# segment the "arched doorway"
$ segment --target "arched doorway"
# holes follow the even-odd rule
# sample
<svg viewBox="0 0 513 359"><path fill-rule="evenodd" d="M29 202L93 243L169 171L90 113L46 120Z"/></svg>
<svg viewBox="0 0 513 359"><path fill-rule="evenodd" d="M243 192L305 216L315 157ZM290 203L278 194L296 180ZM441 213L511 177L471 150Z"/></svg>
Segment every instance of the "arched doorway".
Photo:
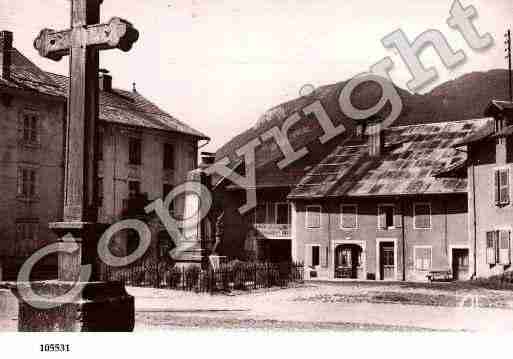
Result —
<svg viewBox="0 0 513 359"><path fill-rule="evenodd" d="M358 269L363 265L362 260L362 256L363 250L359 245L353 244L341 244L336 247L335 252L335 278L345 278L358 279Z"/></svg>

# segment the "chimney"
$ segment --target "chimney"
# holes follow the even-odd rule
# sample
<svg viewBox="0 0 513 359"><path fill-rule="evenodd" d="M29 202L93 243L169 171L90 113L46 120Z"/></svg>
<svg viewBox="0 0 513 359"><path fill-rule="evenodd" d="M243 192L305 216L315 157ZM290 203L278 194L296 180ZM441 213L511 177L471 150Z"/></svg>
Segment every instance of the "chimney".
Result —
<svg viewBox="0 0 513 359"><path fill-rule="evenodd" d="M10 79L11 75L12 51L13 33L9 31L1 31L0 34L0 78L5 79Z"/></svg>
<svg viewBox="0 0 513 359"><path fill-rule="evenodd" d="M381 122L375 122L377 123L372 123L368 125L369 156L373 157L377 157L381 155L383 151L384 146L384 142L382 126Z"/></svg>
<svg viewBox="0 0 513 359"><path fill-rule="evenodd" d="M99 87L101 91L110 92L112 91L112 77L113 76L109 75L109 71L104 69L100 69L99 72L100 72L99 81Z"/></svg>

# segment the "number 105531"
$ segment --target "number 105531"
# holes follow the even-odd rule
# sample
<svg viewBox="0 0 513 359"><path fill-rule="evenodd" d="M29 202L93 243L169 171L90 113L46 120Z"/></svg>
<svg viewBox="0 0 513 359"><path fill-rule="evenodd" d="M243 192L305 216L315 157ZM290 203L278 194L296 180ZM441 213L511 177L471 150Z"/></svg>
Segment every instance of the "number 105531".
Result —
<svg viewBox="0 0 513 359"><path fill-rule="evenodd" d="M40 347L40 351L43 352L70 352L70 345L68 344L41 344Z"/></svg>

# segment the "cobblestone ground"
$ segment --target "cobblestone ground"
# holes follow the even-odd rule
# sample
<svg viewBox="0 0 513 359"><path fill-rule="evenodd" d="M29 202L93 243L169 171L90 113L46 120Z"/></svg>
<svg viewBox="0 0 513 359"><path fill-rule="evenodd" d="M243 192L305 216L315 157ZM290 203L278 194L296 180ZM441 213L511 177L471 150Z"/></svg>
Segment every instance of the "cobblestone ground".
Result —
<svg viewBox="0 0 513 359"><path fill-rule="evenodd" d="M513 292L488 290L456 284L440 285L397 283L387 284L365 283L307 283L297 288L264 290L260 292L211 295L159 289L128 287L128 292L136 297L136 331L201 328L216 329L339 330L388 331L435 330L497 331L501 332L513 330ZM0 331L16 331L17 303L9 292L0 290Z"/></svg>

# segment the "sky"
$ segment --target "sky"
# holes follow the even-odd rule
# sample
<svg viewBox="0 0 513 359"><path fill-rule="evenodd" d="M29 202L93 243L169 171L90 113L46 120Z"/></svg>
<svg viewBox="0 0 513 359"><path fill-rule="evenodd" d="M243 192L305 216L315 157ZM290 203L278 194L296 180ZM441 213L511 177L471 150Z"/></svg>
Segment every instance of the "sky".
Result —
<svg viewBox="0 0 513 359"><path fill-rule="evenodd" d="M474 5L479 16L473 21L480 34L490 33L496 43L485 51L475 52L468 46L461 35L446 24L453 0L390 0L386 1L352 0L207 0L103 0L102 21L118 16L130 21L140 32L140 39L129 53L113 50L101 52L101 67L110 70L114 87L130 89L135 81L138 91L169 113L211 137L212 141L203 149L214 151L234 136L255 124L264 111L283 102L296 98L304 85L320 86L346 80L368 69L387 55L394 61L391 79L402 88L411 77L396 50L384 48L380 39L400 28L411 41L426 30L435 29L443 33L454 50L464 50L468 61L453 69L447 70L430 47L420 56L427 66L435 66L440 78L420 92L424 92L443 82L473 71L485 71L496 68L505 68L503 34L508 27L513 27L513 0L460 0L463 7ZM14 45L35 63L45 70L65 74L69 71L67 58L57 62L40 57L31 44L42 28L64 29L69 26L69 0L0 0L0 29L14 31Z"/></svg>

